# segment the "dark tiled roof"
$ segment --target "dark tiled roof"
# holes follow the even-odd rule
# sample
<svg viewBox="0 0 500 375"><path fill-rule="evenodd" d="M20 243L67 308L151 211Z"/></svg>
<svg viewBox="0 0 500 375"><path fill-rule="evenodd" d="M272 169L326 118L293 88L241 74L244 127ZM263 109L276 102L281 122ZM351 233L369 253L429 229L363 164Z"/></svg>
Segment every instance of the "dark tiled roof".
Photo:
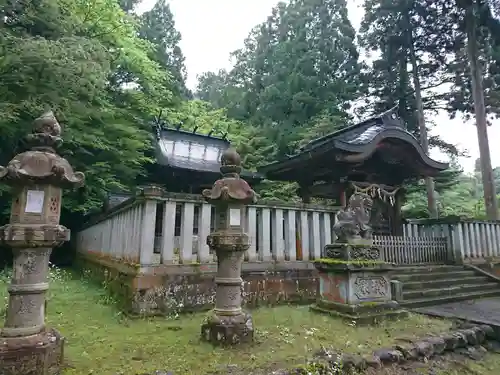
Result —
<svg viewBox="0 0 500 375"><path fill-rule="evenodd" d="M226 139L200 134L196 134L174 129L162 129L158 134L155 147L155 153L158 164L174 168L212 173L220 173L220 158L224 151L230 147L230 142ZM260 174L245 170L240 174L245 177L259 178Z"/></svg>
<svg viewBox="0 0 500 375"><path fill-rule="evenodd" d="M413 138L415 137L405 129L405 126L401 119L397 116L396 108L394 108L384 113L349 127L331 133L323 137L314 140L308 143L303 149L304 152L315 148L324 143L334 140L355 145L365 145L369 143L379 134L383 131L389 129L394 129L403 133L405 133Z"/></svg>
<svg viewBox="0 0 500 375"><path fill-rule="evenodd" d="M366 154L368 158L375 151L377 144L385 139L394 139L406 142L408 146L417 152L422 163L431 168L437 170L443 170L449 166L445 163L437 162L426 155L420 143L411 133L407 131L403 122L397 115L397 107L386 112L362 122L331 133L325 136L313 140L300 149L298 153L288 156L288 159L277 161L259 168L260 172L269 176L270 172L275 177L279 174L281 170L285 171L290 169L294 165L298 165L302 163L310 163L313 154L320 154L332 151L359 154Z"/></svg>
<svg viewBox="0 0 500 375"><path fill-rule="evenodd" d="M124 194L112 193L108 193L107 198L108 209L109 209L116 206L120 204L126 200L132 197L134 195L123 193Z"/></svg>

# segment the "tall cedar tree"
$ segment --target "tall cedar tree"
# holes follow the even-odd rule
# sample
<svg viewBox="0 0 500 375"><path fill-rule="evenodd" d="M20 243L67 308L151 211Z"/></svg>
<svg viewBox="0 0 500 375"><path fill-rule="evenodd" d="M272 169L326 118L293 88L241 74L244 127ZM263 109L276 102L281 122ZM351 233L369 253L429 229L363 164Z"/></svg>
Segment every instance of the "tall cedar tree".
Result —
<svg viewBox="0 0 500 375"><path fill-rule="evenodd" d="M374 61L368 76L368 91L373 99L372 108L379 111L398 103L401 116L405 121L410 131L419 136L424 150L428 153L429 143L440 146L448 151L455 152L455 148L436 137L431 138L429 142L425 120L425 110L437 110L443 96L436 93L435 89L452 82L453 74L447 67L450 62L446 53L451 47L451 40L446 37L436 40L435 35L443 32L448 24L443 22L441 11L427 0L367 0L365 4L365 17L362 23L360 41L362 46L372 52L380 53L380 58ZM437 217L437 204L435 200L434 181L426 178L428 210L432 217ZM457 182L455 173L448 176Z"/></svg>
<svg viewBox="0 0 500 375"><path fill-rule="evenodd" d="M236 64L229 73L222 71L218 75L205 73L200 78L197 96L211 101L214 105L227 107L229 114L258 126L276 146L272 158L296 151L302 139L348 125L349 119L347 111L359 93L359 74L358 53L355 43L355 32L348 18L345 0L292 0L289 4L279 3L265 22L253 29L244 43L244 47L232 54ZM321 126L321 132L312 129ZM327 123L326 118L336 121Z"/></svg>
<svg viewBox="0 0 500 375"><path fill-rule="evenodd" d="M180 96L187 99L192 98L192 93L186 88L186 78L187 76L185 64L185 58L179 45L181 39L181 35L175 27L174 19L168 3L164 0L158 0L150 11L143 13L140 17L141 28L140 33L141 38L145 39L152 43L155 47L155 51L152 55L151 58L159 63L161 67L171 74L173 80L174 88Z"/></svg>
<svg viewBox="0 0 500 375"><path fill-rule="evenodd" d="M456 39L456 51L457 61L460 57L467 62L456 65L462 69L457 71L463 74L457 74L458 95L452 96L454 108L472 111L475 116L479 147L482 180L484 192L484 200L487 218L491 220L498 220L498 204L495 189L494 178L491 160L487 130L487 115L489 111L498 114L498 79L495 75L495 68L498 63L495 48L495 39L499 37L492 32L491 26L497 23L491 12L490 5L496 6L496 2L491 2L479 0L456 0L454 8L450 9L450 13L454 15L457 26Z"/></svg>

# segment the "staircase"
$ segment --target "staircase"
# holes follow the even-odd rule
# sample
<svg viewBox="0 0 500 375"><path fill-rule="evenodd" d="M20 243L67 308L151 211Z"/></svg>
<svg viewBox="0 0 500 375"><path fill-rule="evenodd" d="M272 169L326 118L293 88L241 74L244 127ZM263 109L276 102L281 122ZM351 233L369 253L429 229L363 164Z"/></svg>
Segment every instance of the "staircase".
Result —
<svg viewBox="0 0 500 375"><path fill-rule="evenodd" d="M487 297L500 296L500 283L494 279L462 266L442 265L421 265L417 266L409 266L399 267L392 272L392 280L402 281L403 299L400 304L407 308L413 308L436 305L451 302L469 300Z"/></svg>

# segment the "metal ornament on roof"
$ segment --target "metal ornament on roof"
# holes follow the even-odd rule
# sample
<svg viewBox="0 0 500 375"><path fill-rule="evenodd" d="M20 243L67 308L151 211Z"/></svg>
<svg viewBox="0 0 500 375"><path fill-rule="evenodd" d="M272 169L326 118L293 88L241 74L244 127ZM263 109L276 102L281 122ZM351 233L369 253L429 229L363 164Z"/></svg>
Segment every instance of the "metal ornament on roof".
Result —
<svg viewBox="0 0 500 375"><path fill-rule="evenodd" d="M195 125L192 130L181 129L185 123L182 120L178 122L169 127L167 121L161 118L164 111L160 110L159 114L153 118L152 123L153 128L157 139L160 139L161 135L161 130L163 129L174 130L179 131L179 130L183 131L187 134L188 133L203 135L208 137L212 137L214 133L218 132L222 132L220 139L228 141L228 136L230 129L229 124L224 133L219 130L220 129L212 128L206 135L197 133L200 125Z"/></svg>
<svg viewBox="0 0 500 375"><path fill-rule="evenodd" d="M373 199L378 198L385 202L389 202L393 207L395 203L395 194L399 191L399 187L391 191L389 191L377 184L371 184L365 187L363 187L353 181L352 184L355 193L359 193L366 194L370 195Z"/></svg>

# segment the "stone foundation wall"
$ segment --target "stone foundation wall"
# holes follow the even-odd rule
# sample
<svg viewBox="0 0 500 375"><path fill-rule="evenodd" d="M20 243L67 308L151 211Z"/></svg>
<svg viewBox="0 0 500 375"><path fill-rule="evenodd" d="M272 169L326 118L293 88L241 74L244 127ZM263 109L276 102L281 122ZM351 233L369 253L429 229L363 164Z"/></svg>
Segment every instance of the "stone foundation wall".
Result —
<svg viewBox="0 0 500 375"><path fill-rule="evenodd" d="M152 315L166 315L190 311L207 310L213 307L215 296L215 264L176 265L164 265L141 267L137 265L128 265L114 259L100 257L96 254L78 255L78 267L91 279L101 283L123 304L123 309L131 314ZM300 303L307 304L315 302L318 288L318 277L313 265L308 262L288 262L279 264L271 262L248 263L244 262L242 276L243 280L242 291L244 306L249 308L264 305L274 305L286 303Z"/></svg>

